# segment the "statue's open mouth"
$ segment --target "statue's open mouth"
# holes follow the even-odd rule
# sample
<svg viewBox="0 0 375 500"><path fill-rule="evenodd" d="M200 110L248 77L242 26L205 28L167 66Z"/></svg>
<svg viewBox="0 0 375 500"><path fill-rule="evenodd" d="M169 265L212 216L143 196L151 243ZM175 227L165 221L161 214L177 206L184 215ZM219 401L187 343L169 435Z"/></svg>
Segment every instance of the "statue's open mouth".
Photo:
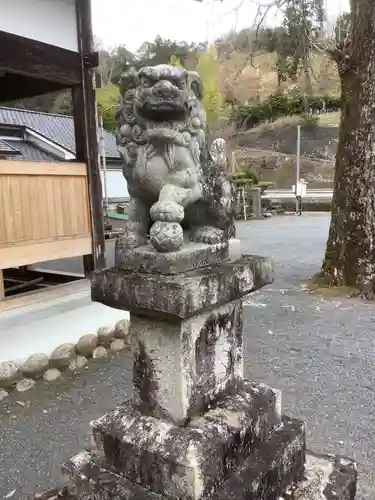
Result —
<svg viewBox="0 0 375 500"><path fill-rule="evenodd" d="M152 100L147 99L143 103L139 110L139 112L145 119L156 122L165 122L169 121L173 122L178 121L183 121L186 119L188 111L187 107L181 102L160 100Z"/></svg>

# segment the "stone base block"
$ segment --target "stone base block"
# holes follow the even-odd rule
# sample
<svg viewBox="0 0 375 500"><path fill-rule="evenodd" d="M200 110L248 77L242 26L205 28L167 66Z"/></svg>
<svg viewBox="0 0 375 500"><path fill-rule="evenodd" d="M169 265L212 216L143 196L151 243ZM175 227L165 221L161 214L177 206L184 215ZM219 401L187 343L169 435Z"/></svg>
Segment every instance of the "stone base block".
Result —
<svg viewBox="0 0 375 500"><path fill-rule="evenodd" d="M274 274L272 259L256 256L243 256L238 261L229 261L176 275L166 275L125 271L117 268L104 269L94 273L92 279L92 300L114 308L126 310L136 314L164 318L172 320L188 318L210 308L219 306L238 299L272 282Z"/></svg>
<svg viewBox="0 0 375 500"><path fill-rule="evenodd" d="M220 485L201 487L205 480L197 478L196 489L188 494L184 493L175 494L161 487L158 494L150 490L150 483L143 479L134 484L108 464L105 460L93 457L88 452L78 455L65 465L63 470L68 479L74 500L214 500L274 500L280 496L303 468L305 457L305 434L304 425L299 421L284 419L283 425L278 428L266 442L260 442L249 449L247 458L239 469L224 479ZM172 469L169 474L172 478L176 473L176 469ZM225 456L222 452L221 460L225 462Z"/></svg>
<svg viewBox="0 0 375 500"><path fill-rule="evenodd" d="M281 497L286 489L301 472L305 462L305 427L303 422L283 417L282 424L266 442L260 444L252 452L242 466L226 481L221 489L212 498L216 500L275 500Z"/></svg>
<svg viewBox="0 0 375 500"><path fill-rule="evenodd" d="M218 264L229 259L229 247L228 242L212 245L196 243L187 243L180 250L172 252L164 253L157 252L152 245L147 245L131 249L122 249L120 245L116 243L115 264L118 269L134 272L169 275L174 275L200 268Z"/></svg>
<svg viewBox="0 0 375 500"><path fill-rule="evenodd" d="M356 462L337 456L320 455L309 452L306 457L305 468L298 481L295 481L293 485L289 487L283 496L284 500L320 500L324 498L328 500L355 500L357 481L358 475Z"/></svg>
<svg viewBox="0 0 375 500"><path fill-rule="evenodd" d="M245 461L257 443L266 441L281 424L279 395L266 386L242 382L233 395L229 395L202 416L193 418L186 427L179 427L170 422L141 414L133 409L131 401L91 424L98 454L104 458L112 469L133 483L141 485L155 493L186 500L194 500L204 498L205 492L216 489Z"/></svg>
<svg viewBox="0 0 375 500"><path fill-rule="evenodd" d="M85 452L77 456L65 466L65 470L68 481L66 486L50 490L34 496L34 500L63 500L134 500L162 500L162 496L150 492L139 486L133 484L118 474L109 471L103 467L104 463L96 462L89 453ZM336 456L323 456L314 454L310 452L306 456L305 466L300 474L299 480L295 481L292 486L288 486L280 498L284 500L322 500L322 498L333 500L355 500L358 474L355 462ZM254 495L248 498L255 500L264 500L264 495L260 489L260 496Z"/></svg>

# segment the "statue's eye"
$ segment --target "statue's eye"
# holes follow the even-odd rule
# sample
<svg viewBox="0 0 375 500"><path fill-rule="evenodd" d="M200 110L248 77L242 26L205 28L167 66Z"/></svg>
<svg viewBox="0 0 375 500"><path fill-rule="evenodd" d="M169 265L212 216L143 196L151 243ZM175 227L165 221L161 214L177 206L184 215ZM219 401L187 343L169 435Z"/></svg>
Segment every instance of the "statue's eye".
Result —
<svg viewBox="0 0 375 500"><path fill-rule="evenodd" d="M181 78L182 79L177 79L173 82L176 87L180 89L184 89L185 87L185 80Z"/></svg>
<svg viewBox="0 0 375 500"><path fill-rule="evenodd" d="M141 83L142 87L147 88L151 87L153 85L153 81L150 78L143 76L141 80Z"/></svg>

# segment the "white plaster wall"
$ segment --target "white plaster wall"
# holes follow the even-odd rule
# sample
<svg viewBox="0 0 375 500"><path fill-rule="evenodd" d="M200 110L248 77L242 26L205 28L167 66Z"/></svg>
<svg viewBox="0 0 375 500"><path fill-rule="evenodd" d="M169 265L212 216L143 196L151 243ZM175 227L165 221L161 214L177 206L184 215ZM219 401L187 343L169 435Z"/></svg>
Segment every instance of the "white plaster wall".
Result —
<svg viewBox="0 0 375 500"><path fill-rule="evenodd" d="M0 0L0 30L10 33L46 43L70 50L78 52L78 46L75 5L75 0Z"/></svg>
<svg viewBox="0 0 375 500"><path fill-rule="evenodd" d="M122 170L111 170L110 167L107 167L107 176L106 174L107 184L108 198L128 198L129 196L127 185L126 181L121 171ZM104 197L104 175L102 170L101 174L103 194Z"/></svg>
<svg viewBox="0 0 375 500"><path fill-rule="evenodd" d="M76 343L81 336L90 333L96 333L97 329L103 326L114 327L117 321L130 317L128 312L110 308L98 303L91 302L90 291L89 290L48 301L35 305L17 309L0 314L0 363L4 361L14 361L21 364L33 353L44 353L49 356L56 347L64 343Z"/></svg>

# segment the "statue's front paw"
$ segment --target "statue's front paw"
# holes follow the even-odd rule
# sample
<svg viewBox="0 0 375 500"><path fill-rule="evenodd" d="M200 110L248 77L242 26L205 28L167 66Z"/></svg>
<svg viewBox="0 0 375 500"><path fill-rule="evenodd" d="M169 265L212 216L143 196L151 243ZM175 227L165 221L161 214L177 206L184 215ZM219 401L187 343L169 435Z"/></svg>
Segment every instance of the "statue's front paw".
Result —
<svg viewBox="0 0 375 500"><path fill-rule="evenodd" d="M213 227L209 226L205 226L195 230L192 237L193 241L199 242L207 244L216 244L222 242L224 239L224 231L220 229Z"/></svg>
<svg viewBox="0 0 375 500"><path fill-rule="evenodd" d="M133 228L131 223L128 222L125 226L124 230L124 234L116 240L116 250L124 251L136 248L147 244L147 235L140 234L140 232L138 232Z"/></svg>
<svg viewBox="0 0 375 500"><path fill-rule="evenodd" d="M165 222L181 222L184 218L184 208L179 204L173 201L169 201L158 201L151 207L150 212L151 219L156 222L158 221Z"/></svg>
<svg viewBox="0 0 375 500"><path fill-rule="evenodd" d="M126 235L128 236L123 236L118 238L116 241L116 251L125 251L133 249L147 244L147 238L141 238L140 236L136 235Z"/></svg>

